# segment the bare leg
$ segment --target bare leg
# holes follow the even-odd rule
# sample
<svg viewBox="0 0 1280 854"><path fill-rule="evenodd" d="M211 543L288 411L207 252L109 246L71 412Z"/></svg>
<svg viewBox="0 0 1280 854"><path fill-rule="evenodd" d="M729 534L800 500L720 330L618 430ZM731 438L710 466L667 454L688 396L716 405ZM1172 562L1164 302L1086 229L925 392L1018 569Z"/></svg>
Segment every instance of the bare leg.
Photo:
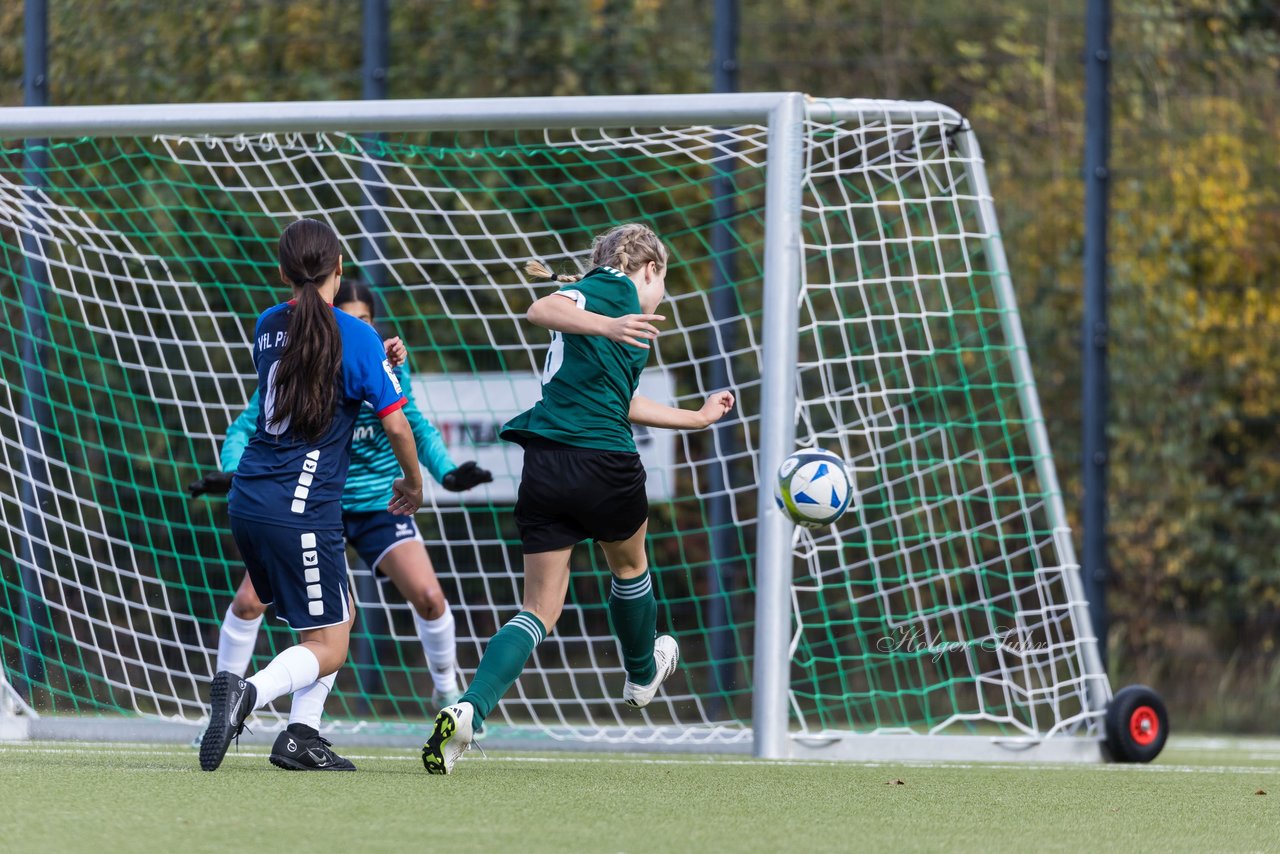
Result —
<svg viewBox="0 0 1280 854"><path fill-rule="evenodd" d="M569 562L573 546L557 550L524 556L524 576L525 586L523 602L524 610L533 613L540 621L549 635L562 612L567 590L570 572Z"/></svg>

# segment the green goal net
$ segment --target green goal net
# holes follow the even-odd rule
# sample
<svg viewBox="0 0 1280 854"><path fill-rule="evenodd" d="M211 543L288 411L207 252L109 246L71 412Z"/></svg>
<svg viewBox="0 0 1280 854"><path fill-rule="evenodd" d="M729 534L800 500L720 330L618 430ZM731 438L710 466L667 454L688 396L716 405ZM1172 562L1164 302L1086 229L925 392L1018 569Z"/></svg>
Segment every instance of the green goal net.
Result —
<svg viewBox="0 0 1280 854"><path fill-rule="evenodd" d="M609 573L594 546L577 548L564 616L488 723L494 732L543 743L561 740L725 747L750 745L756 644L758 490L772 488L760 461L762 375L773 354L762 351L769 127L748 124L401 131L374 137L350 131L67 137L40 144L48 163L34 175L18 139L0 147L0 450L0 658L6 679L41 712L199 720L221 617L242 574L221 498L188 499L184 486L217 466L220 438L254 390L249 341L256 315L283 298L273 258L281 227L301 215L328 221L345 241L346 268L377 288L380 330L405 339L419 407L440 429L456 462L474 458L496 475L493 484L457 495L430 485L418 522L458 623L460 666L469 675L492 632L519 610L521 556L511 511L520 469L519 449L496 440L497 426L535 401L548 338L523 313L546 289L519 272L534 257L564 272L581 268L595 232L633 219L653 226L672 250L664 324L640 392L688 408L723 386L738 394L738 411L712 431L636 430L649 475L651 555L661 628L680 639L682 668L648 709L628 710L618 700L624 675L606 613ZM829 530L793 532L788 724L798 739L901 734L1097 735L1097 692L1107 692L1081 611L1073 563L980 162L961 118L937 105L817 102L803 124L798 243L801 249L794 444L840 453L858 487L853 509ZM352 557L357 614L351 656L325 712L338 725L413 727L428 719L431 682L406 604ZM294 639L268 615L254 667ZM260 711L264 723L282 722L288 706Z"/></svg>

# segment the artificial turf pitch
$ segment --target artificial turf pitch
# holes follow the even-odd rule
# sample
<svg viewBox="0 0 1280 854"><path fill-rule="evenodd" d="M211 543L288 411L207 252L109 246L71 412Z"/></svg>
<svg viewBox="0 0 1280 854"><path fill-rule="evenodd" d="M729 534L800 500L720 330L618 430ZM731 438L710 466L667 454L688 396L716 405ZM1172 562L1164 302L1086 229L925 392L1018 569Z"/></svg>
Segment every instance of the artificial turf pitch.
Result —
<svg viewBox="0 0 1280 854"><path fill-rule="evenodd" d="M642 852L969 851L1252 851L1280 849L1280 742L1175 738L1159 761L1149 766L1059 766L765 762L742 758L601 754L467 754L452 777L427 776L412 745L403 750L351 748L343 752L360 767L356 773L290 773L269 766L262 746L231 751L217 773L200 772L196 752L183 746L47 742L0 744L0 850L15 852L379 851Z"/></svg>

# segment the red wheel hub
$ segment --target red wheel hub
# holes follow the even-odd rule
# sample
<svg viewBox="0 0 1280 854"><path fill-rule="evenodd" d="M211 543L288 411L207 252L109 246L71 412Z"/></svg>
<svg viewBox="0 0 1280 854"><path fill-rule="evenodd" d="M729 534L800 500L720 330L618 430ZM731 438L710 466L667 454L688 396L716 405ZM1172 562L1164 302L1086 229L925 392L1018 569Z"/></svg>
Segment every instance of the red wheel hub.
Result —
<svg viewBox="0 0 1280 854"><path fill-rule="evenodd" d="M1159 735L1160 729L1159 719L1155 711L1149 706L1140 706L1132 712L1129 723L1130 734L1134 742L1141 746L1147 746L1155 742Z"/></svg>

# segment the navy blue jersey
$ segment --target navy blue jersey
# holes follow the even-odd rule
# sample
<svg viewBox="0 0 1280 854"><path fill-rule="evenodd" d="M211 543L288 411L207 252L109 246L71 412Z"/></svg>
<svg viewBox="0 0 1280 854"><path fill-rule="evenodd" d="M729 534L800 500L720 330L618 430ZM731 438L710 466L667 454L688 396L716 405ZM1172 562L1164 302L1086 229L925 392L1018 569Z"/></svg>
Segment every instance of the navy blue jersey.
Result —
<svg viewBox="0 0 1280 854"><path fill-rule="evenodd" d="M292 435L287 424L269 424L274 410L276 374L287 336L291 302L268 309L257 321L252 355L258 375L262 404L255 431L239 461L228 503L229 514L283 526L319 530L336 530L342 528L341 501L348 468L354 422L363 404L369 403L380 418L407 404L399 383L385 359L384 346L371 326L339 310L334 310L343 345L338 402L328 431L316 442L306 443Z"/></svg>

